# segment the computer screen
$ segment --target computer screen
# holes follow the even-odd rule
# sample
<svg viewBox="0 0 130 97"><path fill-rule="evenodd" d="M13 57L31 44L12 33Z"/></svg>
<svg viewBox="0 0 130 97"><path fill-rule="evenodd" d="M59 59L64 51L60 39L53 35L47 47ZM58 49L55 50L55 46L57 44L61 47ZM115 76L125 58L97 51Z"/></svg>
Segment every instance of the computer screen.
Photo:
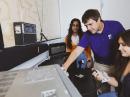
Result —
<svg viewBox="0 0 130 97"><path fill-rule="evenodd" d="M32 33L36 34L36 25L35 24L25 23L24 24L24 33L32 34Z"/></svg>

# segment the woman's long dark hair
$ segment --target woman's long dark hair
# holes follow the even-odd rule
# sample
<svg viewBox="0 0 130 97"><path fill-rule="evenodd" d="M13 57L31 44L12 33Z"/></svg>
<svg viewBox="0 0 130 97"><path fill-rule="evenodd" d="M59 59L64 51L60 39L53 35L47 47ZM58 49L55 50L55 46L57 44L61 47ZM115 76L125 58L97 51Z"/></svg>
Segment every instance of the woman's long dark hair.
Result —
<svg viewBox="0 0 130 97"><path fill-rule="evenodd" d="M116 68L118 72L119 78L121 76L125 68L129 61L129 57L124 57L122 56L120 51L117 51L116 59L115 64L116 64ZM118 39L121 38L124 42L126 45L130 47L130 30L126 30L125 32L121 33Z"/></svg>
<svg viewBox="0 0 130 97"><path fill-rule="evenodd" d="M73 33L72 28L72 26L75 21L77 21L79 25L79 29L77 34L78 34L80 40L83 34L83 32L81 27L81 23L79 19L75 18L73 19L72 19L70 24L68 32L67 38L66 42L67 40L67 45L66 43L67 48L72 49L72 42L71 37Z"/></svg>
<svg viewBox="0 0 130 97"><path fill-rule="evenodd" d="M119 82L119 86L118 89L117 89L120 94L122 87L121 89L122 86L120 81L121 79L121 77L128 63L130 58L128 57L124 57L122 56L120 51L117 51L117 53L115 63L115 76ZM121 33L118 39L121 38L124 42L126 45L130 47L130 30L126 30L125 32Z"/></svg>

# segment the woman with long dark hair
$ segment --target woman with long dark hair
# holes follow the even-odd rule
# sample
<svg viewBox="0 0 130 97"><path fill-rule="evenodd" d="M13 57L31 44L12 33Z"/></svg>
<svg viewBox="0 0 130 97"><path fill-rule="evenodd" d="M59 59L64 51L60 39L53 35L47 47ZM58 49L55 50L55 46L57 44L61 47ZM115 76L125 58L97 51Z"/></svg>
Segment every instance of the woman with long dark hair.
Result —
<svg viewBox="0 0 130 97"><path fill-rule="evenodd" d="M78 45L79 41L81 38L83 34L82 28L81 27L81 23L79 19L75 18L74 17L71 21L69 28L68 33L65 39L66 47L66 51L71 53L76 47ZM91 52L90 48L86 48L86 53L85 51L88 60L91 59Z"/></svg>
<svg viewBox="0 0 130 97"><path fill-rule="evenodd" d="M119 37L118 41L119 47L119 49L117 49L121 52L118 52L116 60L116 71L115 76L116 76L119 83L118 86L118 91L119 97L130 97L130 30L125 31L127 32L122 33Z"/></svg>
<svg viewBox="0 0 130 97"><path fill-rule="evenodd" d="M70 26L69 27L68 33L66 37L66 46L67 46L67 52L71 52L73 50L79 41L79 39L81 39L83 33L83 31L82 31L80 20L76 18L75 18L71 20ZM77 38L75 39L77 41L75 42L72 40L72 37L74 37ZM76 39L77 39L77 40ZM74 43L73 42L74 42ZM77 43L76 42L77 42Z"/></svg>

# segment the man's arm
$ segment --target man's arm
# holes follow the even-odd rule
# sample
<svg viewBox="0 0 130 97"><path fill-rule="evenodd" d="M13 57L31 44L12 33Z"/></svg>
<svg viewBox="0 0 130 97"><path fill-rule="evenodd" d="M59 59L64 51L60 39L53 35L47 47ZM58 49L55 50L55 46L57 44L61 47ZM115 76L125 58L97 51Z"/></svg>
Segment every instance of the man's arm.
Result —
<svg viewBox="0 0 130 97"><path fill-rule="evenodd" d="M67 70L69 67L76 59L84 50L84 48L79 46L77 46L72 52L69 57L63 65L63 67L67 72Z"/></svg>

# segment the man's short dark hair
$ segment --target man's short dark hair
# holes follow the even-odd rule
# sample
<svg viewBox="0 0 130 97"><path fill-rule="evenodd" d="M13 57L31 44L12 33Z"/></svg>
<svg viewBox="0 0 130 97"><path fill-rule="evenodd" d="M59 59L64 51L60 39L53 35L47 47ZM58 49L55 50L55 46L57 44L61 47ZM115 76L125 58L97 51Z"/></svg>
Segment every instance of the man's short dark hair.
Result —
<svg viewBox="0 0 130 97"><path fill-rule="evenodd" d="M101 17L99 11L96 9L90 9L86 11L85 12L82 17L82 22L85 23L90 19L92 19L96 21L100 18L101 20Z"/></svg>

